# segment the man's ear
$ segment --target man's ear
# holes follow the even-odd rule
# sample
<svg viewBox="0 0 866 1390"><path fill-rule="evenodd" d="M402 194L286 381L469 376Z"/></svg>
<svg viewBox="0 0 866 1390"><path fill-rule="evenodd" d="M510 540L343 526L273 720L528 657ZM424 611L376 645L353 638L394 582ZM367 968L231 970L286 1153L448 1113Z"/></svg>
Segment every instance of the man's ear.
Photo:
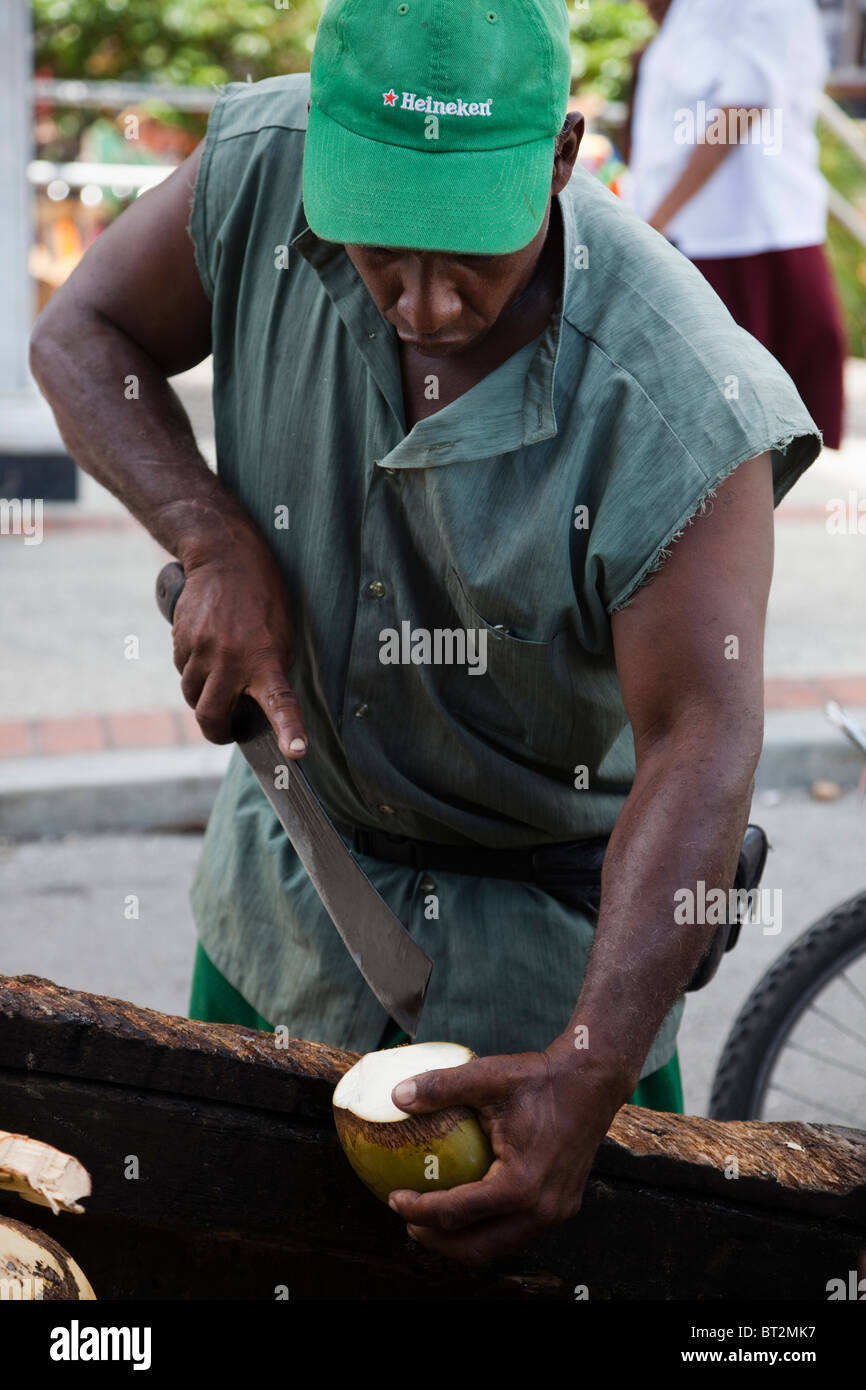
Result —
<svg viewBox="0 0 866 1390"><path fill-rule="evenodd" d="M558 194L568 184L585 132L585 117L578 111L572 111L567 114L557 142L558 147L555 155L551 194Z"/></svg>

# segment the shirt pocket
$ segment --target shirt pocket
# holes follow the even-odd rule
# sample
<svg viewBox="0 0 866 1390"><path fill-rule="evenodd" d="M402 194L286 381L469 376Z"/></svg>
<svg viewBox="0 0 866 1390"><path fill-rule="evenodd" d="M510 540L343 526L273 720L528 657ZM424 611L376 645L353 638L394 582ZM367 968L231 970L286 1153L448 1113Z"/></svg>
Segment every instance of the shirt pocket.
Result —
<svg viewBox="0 0 866 1390"><path fill-rule="evenodd" d="M569 658L569 634L563 630L542 641L514 637L505 623L485 617L470 598L463 581L452 566L445 576L445 587L462 626L485 633L486 670L471 675L469 668L444 667L443 695L450 712L471 730L492 736L486 740L519 755L535 754L538 760L562 768L564 776L568 773L575 719L575 703L572 676L573 663Z"/></svg>

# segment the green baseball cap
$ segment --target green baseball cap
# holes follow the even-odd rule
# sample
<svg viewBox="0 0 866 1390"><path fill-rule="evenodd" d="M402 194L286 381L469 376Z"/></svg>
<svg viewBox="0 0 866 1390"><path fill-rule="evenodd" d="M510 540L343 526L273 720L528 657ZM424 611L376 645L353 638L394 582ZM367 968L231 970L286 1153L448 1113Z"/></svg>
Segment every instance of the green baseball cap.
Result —
<svg viewBox="0 0 866 1390"><path fill-rule="evenodd" d="M315 233L328 241L472 254L506 254L528 245L541 227L550 192L555 140L567 113L571 71L568 14L564 0L328 0L318 28L311 64L311 103L303 169L303 199L308 223Z"/></svg>

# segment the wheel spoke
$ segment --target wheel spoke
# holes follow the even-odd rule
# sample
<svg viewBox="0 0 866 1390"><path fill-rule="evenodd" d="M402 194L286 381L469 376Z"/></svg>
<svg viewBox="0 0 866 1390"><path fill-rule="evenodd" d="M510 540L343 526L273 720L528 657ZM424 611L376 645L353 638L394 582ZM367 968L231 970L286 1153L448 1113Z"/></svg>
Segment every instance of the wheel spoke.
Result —
<svg viewBox="0 0 866 1390"><path fill-rule="evenodd" d="M866 1070L857 1067L814 1051L797 1042L787 1042L786 1051L799 1052L827 1065L846 1071L852 1074L866 1079Z"/></svg>
<svg viewBox="0 0 866 1390"><path fill-rule="evenodd" d="M849 978L847 970L837 977L839 981L845 984L858 1000L866 1011L866 995Z"/></svg>
<svg viewBox="0 0 866 1390"><path fill-rule="evenodd" d="M866 1129L866 891L826 914L791 945L758 981L731 1031L717 1067L712 1099L714 1113L734 1115L748 1113L770 1121L796 1120Z"/></svg>
<svg viewBox="0 0 866 1390"><path fill-rule="evenodd" d="M832 1016L815 1004L811 1004L805 1013L811 1012L830 1024L848 1037L861 1044L866 1049L866 1038L841 1023Z"/></svg>
<svg viewBox="0 0 866 1390"><path fill-rule="evenodd" d="M776 1083L770 1083L766 1092L775 1091L809 1108L809 1114L813 1109L822 1110L828 1115L838 1117L839 1113L831 1108L802 1095ZM851 1127L849 1116L844 1116L841 1122L848 1127ZM762 1110L766 1111L766 1096ZM852 1127L857 1128L857 1124Z"/></svg>

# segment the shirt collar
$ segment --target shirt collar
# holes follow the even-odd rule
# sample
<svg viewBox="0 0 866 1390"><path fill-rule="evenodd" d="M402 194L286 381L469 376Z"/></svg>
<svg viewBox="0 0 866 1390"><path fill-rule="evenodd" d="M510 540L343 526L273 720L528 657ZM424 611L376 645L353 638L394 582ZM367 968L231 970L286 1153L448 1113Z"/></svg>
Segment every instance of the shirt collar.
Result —
<svg viewBox="0 0 866 1390"><path fill-rule="evenodd" d="M561 335L563 305L568 302L573 272L570 248L576 244L572 197L556 196L562 216L563 292L542 334L519 350L467 392L406 432L397 336L392 326L383 319L341 244L323 241L307 224L290 245L311 265L385 398L402 434L398 443L377 463L390 468L423 468L490 457L528 447L558 433L554 409L554 379Z"/></svg>

